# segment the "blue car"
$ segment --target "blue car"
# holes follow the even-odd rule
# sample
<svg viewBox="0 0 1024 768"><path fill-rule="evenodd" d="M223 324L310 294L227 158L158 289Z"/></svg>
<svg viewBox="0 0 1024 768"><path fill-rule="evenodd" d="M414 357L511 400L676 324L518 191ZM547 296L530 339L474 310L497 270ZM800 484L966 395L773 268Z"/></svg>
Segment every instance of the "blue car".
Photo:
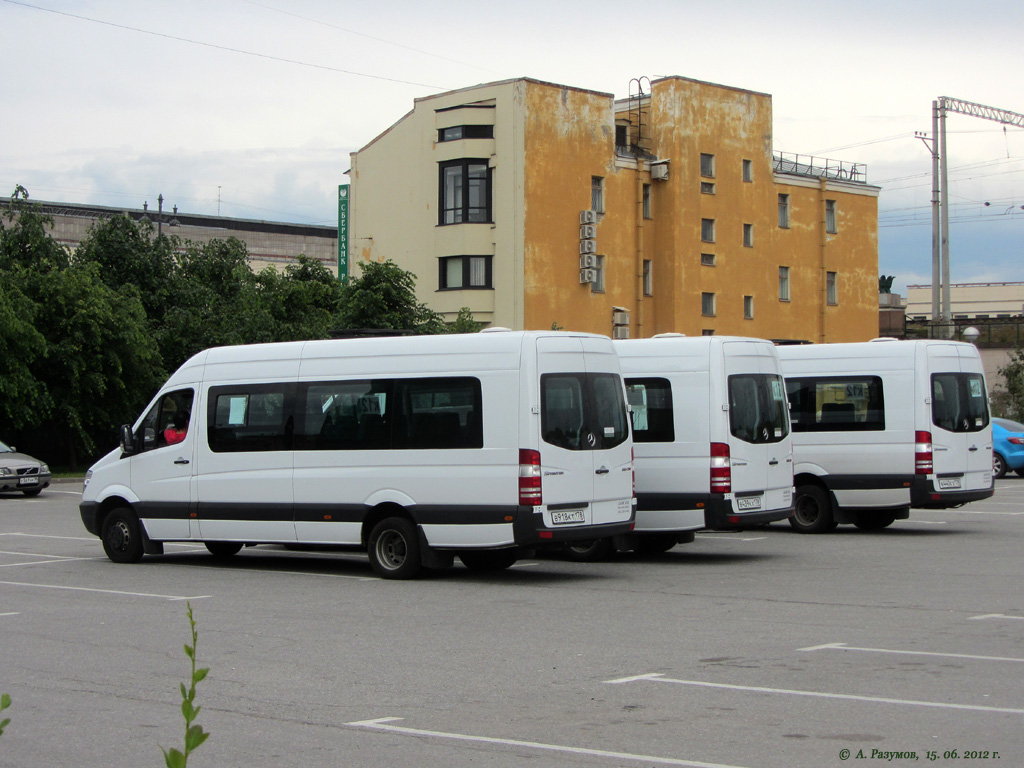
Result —
<svg viewBox="0 0 1024 768"><path fill-rule="evenodd" d="M1019 475L1024 476L1024 424L1004 418L992 418L993 452L993 474L995 478L1003 478L1008 471L1014 471Z"/></svg>

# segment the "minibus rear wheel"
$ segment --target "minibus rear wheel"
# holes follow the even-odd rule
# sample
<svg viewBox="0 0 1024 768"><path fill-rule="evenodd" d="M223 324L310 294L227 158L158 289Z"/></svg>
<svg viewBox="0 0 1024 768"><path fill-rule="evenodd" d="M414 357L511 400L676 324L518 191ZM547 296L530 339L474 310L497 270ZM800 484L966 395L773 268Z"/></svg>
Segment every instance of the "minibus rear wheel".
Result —
<svg viewBox="0 0 1024 768"><path fill-rule="evenodd" d="M821 488L815 485L805 485L797 488L794 514L789 519L791 526L799 532L804 533L819 533L833 530L837 525L835 521L827 493Z"/></svg>
<svg viewBox="0 0 1024 768"><path fill-rule="evenodd" d="M611 538L598 539L572 542L565 545L563 552L566 559L577 562L595 562L607 559L615 551Z"/></svg>
<svg viewBox="0 0 1024 768"><path fill-rule="evenodd" d="M391 517L383 520L374 526L368 540L368 556L373 569L380 577L388 579L409 579L415 577L420 571L422 566L419 540L415 525L409 520L399 517Z"/></svg>
<svg viewBox="0 0 1024 768"><path fill-rule="evenodd" d="M205 545L209 552L218 559L231 557L239 552L244 545L240 542L207 541Z"/></svg>
<svg viewBox="0 0 1024 768"><path fill-rule="evenodd" d="M119 563L135 563L141 560L144 552L141 526L137 517L132 510L126 507L117 507L108 514L102 524L101 538L104 550L110 560Z"/></svg>

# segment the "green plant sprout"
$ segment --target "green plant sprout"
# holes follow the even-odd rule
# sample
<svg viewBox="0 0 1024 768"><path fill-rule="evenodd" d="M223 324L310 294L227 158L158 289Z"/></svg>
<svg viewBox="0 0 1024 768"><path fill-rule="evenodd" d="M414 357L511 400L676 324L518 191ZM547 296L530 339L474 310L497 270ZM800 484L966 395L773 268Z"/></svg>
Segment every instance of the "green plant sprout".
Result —
<svg viewBox="0 0 1024 768"><path fill-rule="evenodd" d="M194 705L197 683L204 679L209 672L208 668L196 669L196 648L197 638L196 625L190 603L187 603L187 613L190 624L192 645L184 644L184 651L191 661L191 684L187 691L184 683L180 684L182 699L181 709L185 722L184 752L173 748L169 750L162 748L167 768L185 768L190 754L202 744L210 735L199 725L194 723L202 707Z"/></svg>
<svg viewBox="0 0 1024 768"><path fill-rule="evenodd" d="M0 695L0 712L1 712L9 707L11 703L11 698L9 694L3 693L5 694ZM10 722L10 718L4 718L0 723L0 735L2 735L6 727Z"/></svg>

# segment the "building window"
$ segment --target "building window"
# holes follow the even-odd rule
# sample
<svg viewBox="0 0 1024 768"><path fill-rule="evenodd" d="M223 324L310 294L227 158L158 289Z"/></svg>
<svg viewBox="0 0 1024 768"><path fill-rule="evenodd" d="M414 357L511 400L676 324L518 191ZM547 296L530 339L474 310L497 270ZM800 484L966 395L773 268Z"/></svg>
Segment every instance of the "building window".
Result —
<svg viewBox="0 0 1024 768"><path fill-rule="evenodd" d="M778 194L778 226L781 228L789 228L790 224L790 213L789 206L790 196L787 194Z"/></svg>
<svg viewBox="0 0 1024 768"><path fill-rule="evenodd" d="M595 255L595 269L596 278L591 284L591 291L594 293L603 293L605 290L605 256L601 255Z"/></svg>
<svg viewBox="0 0 1024 768"><path fill-rule="evenodd" d="M643 296L653 296L652 264L652 260L643 260Z"/></svg>
<svg viewBox="0 0 1024 768"><path fill-rule="evenodd" d="M642 193L642 203L643 219L652 219L651 208L651 184L643 184Z"/></svg>
<svg viewBox="0 0 1024 768"><path fill-rule="evenodd" d="M826 299L828 305L838 305L837 292L837 272L826 272Z"/></svg>
<svg viewBox="0 0 1024 768"><path fill-rule="evenodd" d="M790 269L788 266L779 266L779 301L790 301L790 281L789 277Z"/></svg>
<svg viewBox="0 0 1024 768"><path fill-rule="evenodd" d="M624 124L616 124L615 129L615 138L616 150L621 153L628 149L629 140L628 137L628 125Z"/></svg>
<svg viewBox="0 0 1024 768"><path fill-rule="evenodd" d="M491 172L486 159L465 159L442 163L440 167L440 212L439 223L443 225L463 223L486 223L491 221Z"/></svg>
<svg viewBox="0 0 1024 768"><path fill-rule="evenodd" d="M742 181L748 183L753 181L753 166L752 161L748 159L744 159L742 162Z"/></svg>
<svg viewBox="0 0 1024 768"><path fill-rule="evenodd" d="M603 177L597 176L592 176L591 203L591 210L600 213L604 213L604 181Z"/></svg>
<svg viewBox="0 0 1024 768"><path fill-rule="evenodd" d="M492 289L492 256L470 256L448 256L439 259L439 290L468 289Z"/></svg>
<svg viewBox="0 0 1024 768"><path fill-rule="evenodd" d="M837 233L836 200L825 200L826 233L834 234Z"/></svg>
<svg viewBox="0 0 1024 768"><path fill-rule="evenodd" d="M752 320L754 315L753 314L753 297L748 295L743 298L744 315L744 319Z"/></svg>
<svg viewBox="0 0 1024 768"><path fill-rule="evenodd" d="M715 170L714 155L712 154L701 153L700 158L701 177L714 178L715 176Z"/></svg>
<svg viewBox="0 0 1024 768"><path fill-rule="evenodd" d="M708 242L712 243L715 242L715 219L702 219L701 224L701 238L703 242Z"/></svg>
<svg viewBox="0 0 1024 768"><path fill-rule="evenodd" d="M702 336L713 336L715 332L713 329L702 329Z"/></svg>
<svg viewBox="0 0 1024 768"><path fill-rule="evenodd" d="M753 247L753 224L747 223L743 223L743 245L746 247Z"/></svg>
<svg viewBox="0 0 1024 768"><path fill-rule="evenodd" d="M715 184L708 182L701 182L700 188L702 194L707 194L711 195L715 194Z"/></svg>
<svg viewBox="0 0 1024 768"><path fill-rule="evenodd" d="M716 259L715 254L709 253L701 253L701 266L709 266L713 267L716 263Z"/></svg>
<svg viewBox="0 0 1024 768"><path fill-rule="evenodd" d="M715 293L704 292L701 294L702 306L702 316L715 316Z"/></svg>
<svg viewBox="0 0 1024 768"><path fill-rule="evenodd" d="M493 125L465 125L438 129L438 142L444 142L465 139L489 139L493 138Z"/></svg>

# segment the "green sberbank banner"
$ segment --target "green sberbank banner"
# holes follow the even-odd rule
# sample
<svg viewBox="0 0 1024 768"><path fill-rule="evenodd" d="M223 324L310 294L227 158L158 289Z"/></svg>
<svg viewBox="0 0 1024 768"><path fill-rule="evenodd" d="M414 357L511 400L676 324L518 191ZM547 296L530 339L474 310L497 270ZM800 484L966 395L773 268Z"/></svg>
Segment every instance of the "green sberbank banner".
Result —
<svg viewBox="0 0 1024 768"><path fill-rule="evenodd" d="M348 253L349 202L349 185L345 184L338 187L338 277L343 283L348 281Z"/></svg>

